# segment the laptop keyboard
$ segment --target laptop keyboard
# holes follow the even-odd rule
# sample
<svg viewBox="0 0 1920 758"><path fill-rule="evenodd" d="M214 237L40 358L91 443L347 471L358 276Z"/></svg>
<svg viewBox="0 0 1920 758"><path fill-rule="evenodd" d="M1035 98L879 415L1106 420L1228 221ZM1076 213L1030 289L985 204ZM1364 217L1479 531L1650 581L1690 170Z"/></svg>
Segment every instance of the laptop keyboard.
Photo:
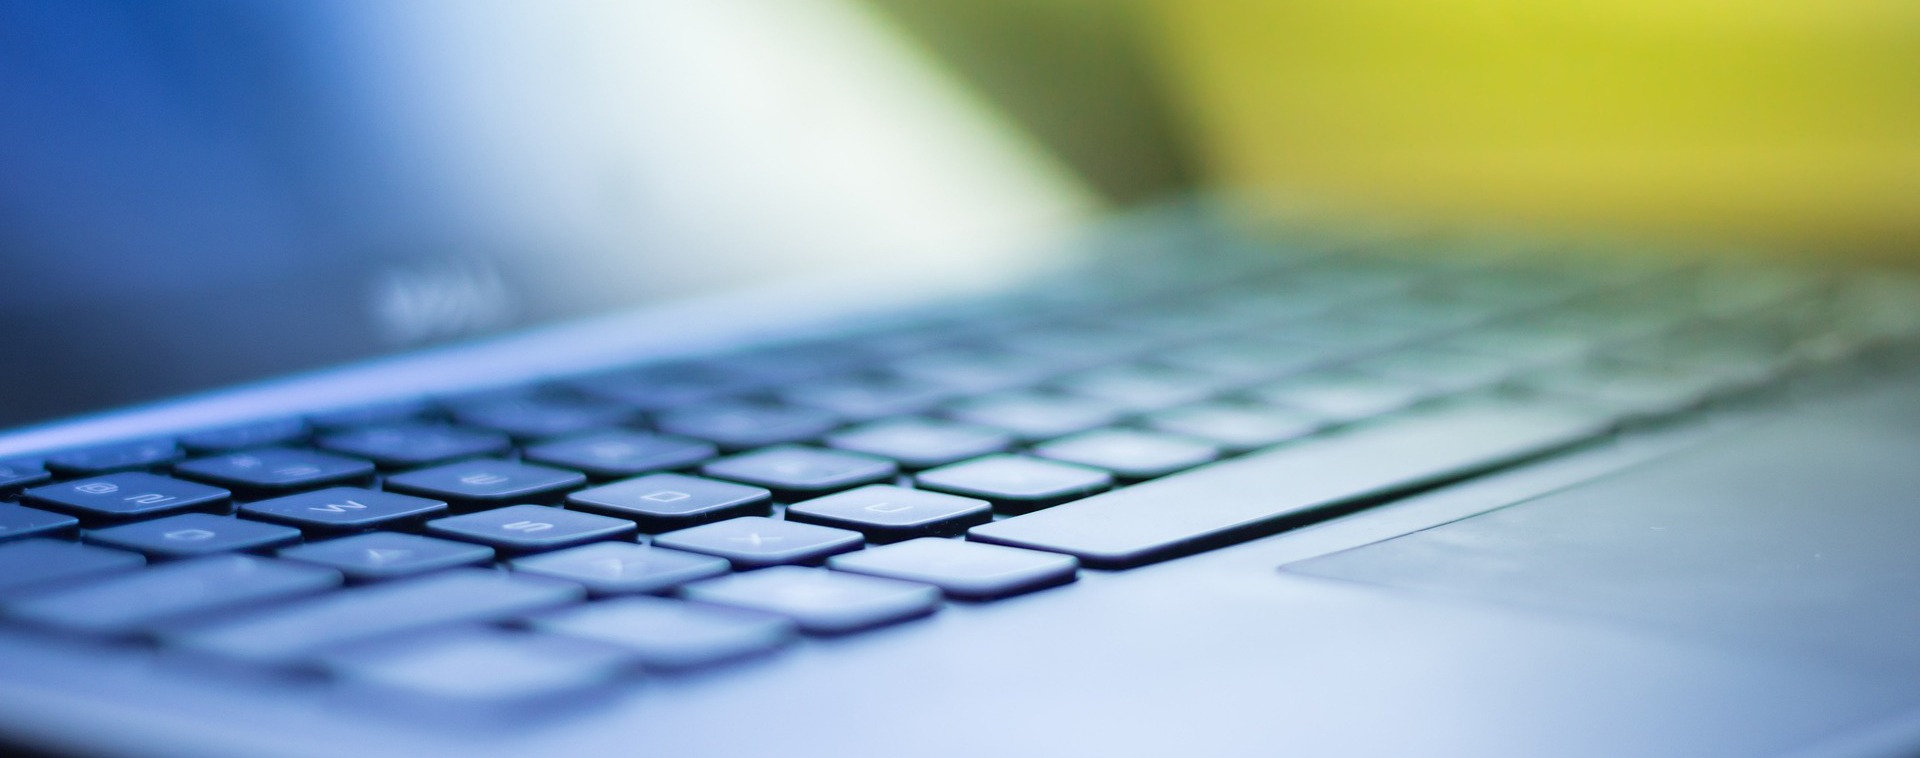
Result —
<svg viewBox="0 0 1920 758"><path fill-rule="evenodd" d="M944 604L987 602L1071 583L1079 570L1117 570L1243 541L1720 403L1755 397L1810 369L1879 355L1920 333L1920 288L1908 279L1593 259L1431 260L1354 255L1245 255L1202 275L1163 266L1055 279L1028 290L906 314L884 327L440 398L377 404L0 462L0 615L8 626L146 645L444 701L517 702L768 654L810 635L846 635L938 612Z"/></svg>

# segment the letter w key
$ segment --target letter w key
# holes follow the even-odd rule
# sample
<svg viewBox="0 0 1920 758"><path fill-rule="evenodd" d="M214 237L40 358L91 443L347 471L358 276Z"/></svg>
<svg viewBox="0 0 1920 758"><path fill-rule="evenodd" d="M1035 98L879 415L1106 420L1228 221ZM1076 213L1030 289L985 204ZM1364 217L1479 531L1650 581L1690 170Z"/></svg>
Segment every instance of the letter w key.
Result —
<svg viewBox="0 0 1920 758"><path fill-rule="evenodd" d="M337 487L242 505L241 511L248 516L321 531L354 531L395 526L401 523L423 520L446 514L447 504L437 500L349 487Z"/></svg>

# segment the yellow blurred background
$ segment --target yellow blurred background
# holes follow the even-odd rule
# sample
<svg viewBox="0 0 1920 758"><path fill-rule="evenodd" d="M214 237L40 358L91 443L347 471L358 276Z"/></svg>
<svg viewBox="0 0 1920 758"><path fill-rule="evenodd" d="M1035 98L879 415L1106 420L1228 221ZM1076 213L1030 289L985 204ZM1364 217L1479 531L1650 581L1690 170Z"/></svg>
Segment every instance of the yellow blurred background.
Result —
<svg viewBox="0 0 1920 758"><path fill-rule="evenodd" d="M1112 197L1128 201L1178 187L1240 188L1294 213L1582 233L1601 232L1810 250L1817 254L1903 254L1920 244L1920 3L1912 0L1280 0L961 0L873 0Z"/></svg>

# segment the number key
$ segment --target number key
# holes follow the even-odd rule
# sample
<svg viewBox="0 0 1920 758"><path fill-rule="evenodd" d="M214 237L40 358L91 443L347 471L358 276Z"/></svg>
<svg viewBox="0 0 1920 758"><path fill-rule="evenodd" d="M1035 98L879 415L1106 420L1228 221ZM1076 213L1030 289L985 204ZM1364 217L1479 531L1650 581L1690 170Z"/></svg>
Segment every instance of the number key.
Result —
<svg viewBox="0 0 1920 758"><path fill-rule="evenodd" d="M189 511L224 511L231 495L227 490L140 472L126 472L32 488L25 492L26 501L33 506L69 513L79 517L88 525L131 520Z"/></svg>
<svg viewBox="0 0 1920 758"><path fill-rule="evenodd" d="M306 450L272 448L231 453L188 461L174 466L175 473L185 477L207 482L248 493L268 495L292 490L369 480L375 472L375 466L368 461Z"/></svg>

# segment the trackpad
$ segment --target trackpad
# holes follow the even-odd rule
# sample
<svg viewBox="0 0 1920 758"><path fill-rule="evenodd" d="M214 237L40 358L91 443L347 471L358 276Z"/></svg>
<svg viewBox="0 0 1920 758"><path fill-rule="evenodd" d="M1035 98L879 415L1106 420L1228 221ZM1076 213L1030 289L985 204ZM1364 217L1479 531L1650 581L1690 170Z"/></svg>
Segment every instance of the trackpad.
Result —
<svg viewBox="0 0 1920 758"><path fill-rule="evenodd" d="M1821 412L1806 411L1733 438L1532 501L1391 540L1290 565L1286 571L1372 583L1611 621L1714 641L1789 650L1830 660L1920 666L1920 392L1900 392Z"/></svg>

